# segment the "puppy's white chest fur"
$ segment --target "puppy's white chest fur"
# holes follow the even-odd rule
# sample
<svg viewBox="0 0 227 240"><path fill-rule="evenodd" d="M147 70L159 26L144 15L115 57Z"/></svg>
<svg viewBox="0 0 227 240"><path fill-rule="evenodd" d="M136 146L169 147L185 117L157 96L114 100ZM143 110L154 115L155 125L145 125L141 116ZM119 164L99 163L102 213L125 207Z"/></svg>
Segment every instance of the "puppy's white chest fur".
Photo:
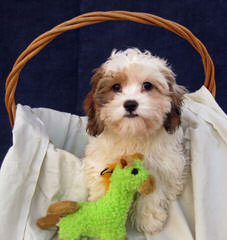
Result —
<svg viewBox="0 0 227 240"><path fill-rule="evenodd" d="M174 191L174 196L179 191L177 185L182 184L182 175L186 164L182 149L182 131L180 127L175 134L169 134L163 129L161 129L154 134L146 137L128 137L124 138L112 133L105 131L97 137L91 137L88 145L86 149L86 156L84 159L85 169L88 186L90 194L90 200L94 200L103 195L105 190L102 182L102 178L100 175L101 171L106 168L109 164L114 163L119 156L124 155L128 155L136 153L142 153L144 156L144 166L154 174L157 179L158 188L162 188L166 187L160 183L164 181L168 182L172 180L169 179L175 179L174 184L178 183L176 186L176 191Z"/></svg>

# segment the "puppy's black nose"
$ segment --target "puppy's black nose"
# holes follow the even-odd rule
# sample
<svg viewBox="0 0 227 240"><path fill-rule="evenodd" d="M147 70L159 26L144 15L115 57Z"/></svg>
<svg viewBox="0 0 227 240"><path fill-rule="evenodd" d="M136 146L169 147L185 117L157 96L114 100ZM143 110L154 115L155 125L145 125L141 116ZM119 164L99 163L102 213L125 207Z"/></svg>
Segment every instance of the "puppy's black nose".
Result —
<svg viewBox="0 0 227 240"><path fill-rule="evenodd" d="M138 107L138 103L134 100L128 100L124 102L124 105L123 105L126 110L127 111L131 113L132 112Z"/></svg>

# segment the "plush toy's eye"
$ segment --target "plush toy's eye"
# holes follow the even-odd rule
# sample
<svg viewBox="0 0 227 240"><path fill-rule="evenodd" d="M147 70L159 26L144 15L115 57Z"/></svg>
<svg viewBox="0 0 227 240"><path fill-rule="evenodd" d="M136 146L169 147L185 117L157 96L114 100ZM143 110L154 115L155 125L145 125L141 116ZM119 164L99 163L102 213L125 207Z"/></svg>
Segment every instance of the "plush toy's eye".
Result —
<svg viewBox="0 0 227 240"><path fill-rule="evenodd" d="M115 92L120 92L121 90L121 85L118 83L117 83L112 86L112 90Z"/></svg>
<svg viewBox="0 0 227 240"><path fill-rule="evenodd" d="M153 86L150 82L144 82L143 85L143 90L148 91L152 90Z"/></svg>
<svg viewBox="0 0 227 240"><path fill-rule="evenodd" d="M134 169L133 168L131 172L133 175L137 175L139 171L137 171L139 170L135 168Z"/></svg>

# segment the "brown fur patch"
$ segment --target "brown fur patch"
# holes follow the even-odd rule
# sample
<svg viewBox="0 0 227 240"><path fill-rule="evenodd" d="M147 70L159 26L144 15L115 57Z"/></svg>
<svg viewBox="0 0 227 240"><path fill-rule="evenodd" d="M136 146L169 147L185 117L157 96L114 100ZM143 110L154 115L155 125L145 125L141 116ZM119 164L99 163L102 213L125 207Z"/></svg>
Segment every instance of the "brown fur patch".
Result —
<svg viewBox="0 0 227 240"><path fill-rule="evenodd" d="M176 84L175 76L173 72L170 70L166 70L166 69L161 72L165 75L165 76L168 82L169 88L169 95L171 98L171 108L170 112L166 115L166 118L164 122L164 126L167 132L172 133L174 133L181 123L181 110L183 98L183 96L187 91L184 87Z"/></svg>
<svg viewBox="0 0 227 240"><path fill-rule="evenodd" d="M122 72L118 72L116 73L111 73L107 75L101 79L100 80L97 86L97 88L95 94L95 98L96 104L100 107L101 107L112 100L117 93L116 93L112 90L112 86L115 84L120 84L123 88L126 82L127 78L127 76Z"/></svg>
<svg viewBox="0 0 227 240"><path fill-rule="evenodd" d="M181 122L181 110L183 98L184 93L186 93L186 89L182 86L177 85L175 90L171 84L169 88L170 88L171 106L171 110L166 116L165 123L164 121L164 126L167 132L172 133L180 126Z"/></svg>
<svg viewBox="0 0 227 240"><path fill-rule="evenodd" d="M121 84L122 88L125 84L127 79L127 77L123 72L111 73L104 75L103 69L102 68L98 68L94 70L95 72L91 80L92 88L90 92L88 94L84 101L84 109L88 117L88 122L87 129L91 135L95 136L100 134L104 129L104 125L103 121L101 121L99 116L101 107L111 101L114 97L116 93L112 90L112 86L117 83Z"/></svg>
<svg viewBox="0 0 227 240"><path fill-rule="evenodd" d="M104 125L102 121L99 118L99 113L98 113L95 99L95 95L97 86L100 80L103 76L103 73L102 68L99 68L94 70L95 72L91 80L92 88L85 99L84 102L83 107L84 105L84 109L88 117L88 122L87 129L89 133L93 136L99 135L103 130L104 129Z"/></svg>
<svg viewBox="0 0 227 240"><path fill-rule="evenodd" d="M151 95L153 91L147 92L148 91L144 91L143 87L142 86L144 82L150 82L152 85L153 90L155 90L154 89L162 94L166 93L167 89L167 86L162 81L158 81L157 77L155 74L153 77L149 69L149 71L148 72L147 66L142 65L137 63L133 63L123 69L122 72L124 72L127 77L127 82L129 83L136 82L136 83L141 85L141 92L146 92L147 94Z"/></svg>

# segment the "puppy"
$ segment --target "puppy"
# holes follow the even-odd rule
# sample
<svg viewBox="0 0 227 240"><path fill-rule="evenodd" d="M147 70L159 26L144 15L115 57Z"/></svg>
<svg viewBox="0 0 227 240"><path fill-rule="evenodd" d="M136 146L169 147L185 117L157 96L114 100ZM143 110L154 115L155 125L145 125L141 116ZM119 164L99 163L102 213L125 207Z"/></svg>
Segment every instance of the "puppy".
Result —
<svg viewBox="0 0 227 240"><path fill-rule="evenodd" d="M182 143L183 133L180 124L181 108L183 95L186 91L184 87L177 85L175 80L175 76L165 60L159 58L151 55L149 51L142 52L135 48L122 51L118 51L114 50L107 61L94 71L95 73L91 80L92 88L88 94L84 102L84 108L88 118L88 124L87 128L91 136L87 146L84 161L86 181L89 192L89 200L95 200L105 194L105 186L100 173L104 168L113 163L118 156L123 155L129 155L140 151L144 156L144 166L154 174L156 179L156 188L154 192L146 196L138 196L131 211L130 218L137 230L149 233L155 233L160 231L167 219L168 213L168 209L170 202L176 199L176 196L182 192L184 183L187 161L184 156Z"/></svg>

